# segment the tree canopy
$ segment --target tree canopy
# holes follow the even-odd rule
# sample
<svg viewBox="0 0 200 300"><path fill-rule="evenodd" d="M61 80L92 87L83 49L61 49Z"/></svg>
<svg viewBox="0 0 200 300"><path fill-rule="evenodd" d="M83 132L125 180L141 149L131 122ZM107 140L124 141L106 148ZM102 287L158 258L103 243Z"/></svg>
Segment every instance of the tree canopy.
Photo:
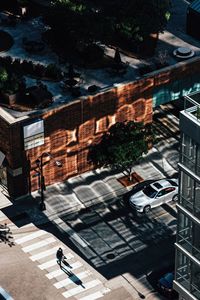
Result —
<svg viewBox="0 0 200 300"><path fill-rule="evenodd" d="M87 0L54 0L52 9L46 20L52 28L67 35L72 34L76 35L77 40L90 41L97 41L110 42L111 39L117 35L122 36L134 41L142 41L151 33L157 33L163 31L170 16L171 0L109 0L95 1Z"/></svg>
<svg viewBox="0 0 200 300"><path fill-rule="evenodd" d="M129 176L129 179L131 179L131 173L133 164L141 158L143 154L147 153L148 149L148 141L147 130L142 123L135 123L134 121L124 122L119 122L110 127L110 128L102 137L101 141L97 144L92 147L90 152L89 157L96 167L108 167L122 171L125 174Z"/></svg>

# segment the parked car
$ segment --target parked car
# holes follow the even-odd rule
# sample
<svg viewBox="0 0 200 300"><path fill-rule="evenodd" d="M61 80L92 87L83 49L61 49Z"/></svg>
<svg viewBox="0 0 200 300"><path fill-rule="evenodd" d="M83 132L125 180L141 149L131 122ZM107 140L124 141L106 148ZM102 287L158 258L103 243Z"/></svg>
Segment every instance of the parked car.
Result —
<svg viewBox="0 0 200 300"><path fill-rule="evenodd" d="M146 276L147 280L154 290L156 292L157 292L166 298L171 299L178 299L178 293L173 289L174 271L175 268L174 263L174 254L173 256L173 262L170 260L169 262L169 257L164 260L162 265L159 265Z"/></svg>
<svg viewBox="0 0 200 300"><path fill-rule="evenodd" d="M159 206L172 200L177 202L178 198L178 179L174 178L170 178L172 179L163 179L155 181L146 186L136 193L130 196L129 201L130 206L139 212L143 212L146 213L150 211L150 209Z"/></svg>
<svg viewBox="0 0 200 300"><path fill-rule="evenodd" d="M166 273L165 273L158 281L157 285L159 290L161 293L162 294L168 298L173 299L179 298L178 297L178 293L173 289L174 271Z"/></svg>

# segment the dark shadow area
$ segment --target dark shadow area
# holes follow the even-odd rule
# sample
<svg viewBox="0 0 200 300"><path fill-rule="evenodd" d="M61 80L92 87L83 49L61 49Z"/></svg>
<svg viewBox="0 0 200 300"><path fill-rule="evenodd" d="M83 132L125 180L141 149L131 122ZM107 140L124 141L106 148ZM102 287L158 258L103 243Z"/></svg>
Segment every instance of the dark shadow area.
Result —
<svg viewBox="0 0 200 300"><path fill-rule="evenodd" d="M178 299L178 293L173 290L172 290L169 292L166 291L159 286L159 280L168 273L174 272L175 267L173 263L169 264L170 263L164 263L162 267L158 267L145 276L146 277L148 281L155 291L158 292L167 299Z"/></svg>
<svg viewBox="0 0 200 300"><path fill-rule="evenodd" d="M62 259L62 264L67 267L71 269L72 268L70 264L66 261L66 257L64 257L63 261Z"/></svg>
<svg viewBox="0 0 200 300"><path fill-rule="evenodd" d="M167 26L167 30L171 33L176 37L180 38L183 41L192 45L199 47L199 41L193 38L189 35L186 32L186 23L187 13L188 3L185 1L181 0L177 0L172 2L172 14L169 22ZM177 25L178 23L178 27Z"/></svg>
<svg viewBox="0 0 200 300"><path fill-rule="evenodd" d="M166 211L172 216L176 218L177 218L177 211L170 206L166 203L162 205L163 209L165 209L165 211Z"/></svg>
<svg viewBox="0 0 200 300"><path fill-rule="evenodd" d="M85 285L84 287L83 283L80 278L78 278L75 274L70 271L66 270L65 268L61 267L61 271L62 269L69 277L71 281L77 285L78 285L85 289Z"/></svg>
<svg viewBox="0 0 200 300"><path fill-rule="evenodd" d="M70 277L74 274L73 273L65 268L64 268L61 264L60 269Z"/></svg>

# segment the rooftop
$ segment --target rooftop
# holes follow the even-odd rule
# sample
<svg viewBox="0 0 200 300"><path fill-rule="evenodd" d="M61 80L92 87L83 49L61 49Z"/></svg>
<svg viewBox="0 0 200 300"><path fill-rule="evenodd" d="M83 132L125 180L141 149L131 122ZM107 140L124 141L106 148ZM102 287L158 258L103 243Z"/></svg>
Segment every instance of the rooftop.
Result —
<svg viewBox="0 0 200 300"><path fill-rule="evenodd" d="M131 53L120 53L122 61L127 64L126 72L121 76L118 72L114 76L107 68L97 69L88 69L75 66L75 70L81 75L82 80L80 84L80 90L81 96L89 96L88 87L94 85L98 86L98 91L102 91L106 89L121 83L130 82L138 79L141 77L140 68L145 65L149 65L154 66L157 59L163 55L167 57L167 63L170 65L174 65L179 61L174 57L173 52L176 49L180 47L188 48L195 52L196 57L200 57L200 42L185 33L186 12L189 2L182 0L174 0L173 5L172 16L167 28L164 32L159 35L159 39L155 55L148 59L138 59L132 56ZM0 56L10 56L14 58L30 60L35 64L39 63L45 65L53 63L60 67L63 72L67 72L69 63L64 64L46 43L43 50L37 53L27 53L26 49L23 46L23 38L27 37L31 37L31 40L40 41L43 32L47 30L42 21L42 17L38 17L26 21L18 22L16 26L12 26L4 24L1 27L12 36L14 40L14 44L8 51L0 52ZM42 84L46 85L49 92L53 94L53 99L52 104L47 108L49 109L68 103L77 98L68 91L63 89L62 82L56 81L41 80ZM20 119L33 114L41 113L42 109L35 109L27 111L19 111L11 109L7 107L2 107L0 113L4 111L6 116L9 114L13 121L15 118L17 122ZM112 48L101 44L100 46L104 49L105 54L109 57L114 57L115 50ZM27 86L29 87L37 84L37 80L30 76L25 76ZM0 18L6 17L1 13Z"/></svg>

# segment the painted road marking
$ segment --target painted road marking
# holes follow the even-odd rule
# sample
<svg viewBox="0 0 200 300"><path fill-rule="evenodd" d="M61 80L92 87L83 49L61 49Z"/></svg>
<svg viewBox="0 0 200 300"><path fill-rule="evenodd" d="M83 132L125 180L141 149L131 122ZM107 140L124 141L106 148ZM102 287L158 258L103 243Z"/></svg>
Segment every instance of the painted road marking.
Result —
<svg viewBox="0 0 200 300"><path fill-rule="evenodd" d="M37 231L31 234L29 234L21 238L15 240L16 243L18 244L22 244L33 239L41 236L45 234L47 234L47 232L40 230L41 231Z"/></svg>
<svg viewBox="0 0 200 300"><path fill-rule="evenodd" d="M105 290L99 291L97 292L86 296L81 298L78 299L80 300L94 300L98 299L102 297L106 294L110 292L110 289L108 288L103 289Z"/></svg>
<svg viewBox="0 0 200 300"><path fill-rule="evenodd" d="M40 260L38 259L44 258L53 254L54 252L56 255L56 251L59 250L57 249L61 247L64 251L65 248L61 246L63 245L59 245L50 249L39 253L32 256L30 256L30 259L33 261Z"/></svg>
<svg viewBox="0 0 200 300"><path fill-rule="evenodd" d="M57 277L63 274L64 273L63 270L59 269L54 271L53 271L47 274L46 275L47 278L50 279ZM75 264L71 264L69 265L73 268L71 269L72 271L79 268L83 266L82 263L78 262L73 263Z"/></svg>
<svg viewBox="0 0 200 300"><path fill-rule="evenodd" d="M57 264L57 259L55 258L53 259L48 261L40 265L37 266L42 270L46 269L53 266ZM72 254L68 253L66 256L66 259L70 260L70 259L74 257Z"/></svg>
<svg viewBox="0 0 200 300"><path fill-rule="evenodd" d="M54 286L58 289L64 287L65 287L70 284L78 282L79 280L87 277L93 274L89 271L85 271L77 274L74 274L71 276L54 284Z"/></svg>
<svg viewBox="0 0 200 300"><path fill-rule="evenodd" d="M33 250L35 250L42 247L52 243L56 241L53 237L46 239L41 241L25 247L21 249L25 252L25 253L30 252Z"/></svg>
<svg viewBox="0 0 200 300"><path fill-rule="evenodd" d="M92 288L102 283L101 282L101 281L97 279L98 280L94 280L86 283L84 284L83 285L83 286L79 286L69 290L70 291L67 291L61 294L66 298L68 298L76 295L82 292ZM84 286L84 288L82 287Z"/></svg>

